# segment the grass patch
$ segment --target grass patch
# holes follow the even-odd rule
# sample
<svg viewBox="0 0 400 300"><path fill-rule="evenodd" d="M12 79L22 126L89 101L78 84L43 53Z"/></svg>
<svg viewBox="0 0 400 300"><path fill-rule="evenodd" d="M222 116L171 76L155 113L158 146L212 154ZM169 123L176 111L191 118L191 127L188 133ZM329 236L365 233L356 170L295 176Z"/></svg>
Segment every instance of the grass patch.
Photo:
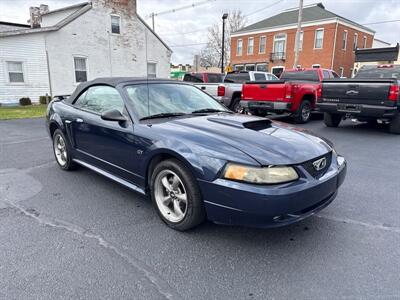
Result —
<svg viewBox="0 0 400 300"><path fill-rule="evenodd" d="M31 118L37 118L44 117L46 112L47 105L31 105L27 106L18 106L12 107L4 106L0 106L0 120L18 119Z"/></svg>

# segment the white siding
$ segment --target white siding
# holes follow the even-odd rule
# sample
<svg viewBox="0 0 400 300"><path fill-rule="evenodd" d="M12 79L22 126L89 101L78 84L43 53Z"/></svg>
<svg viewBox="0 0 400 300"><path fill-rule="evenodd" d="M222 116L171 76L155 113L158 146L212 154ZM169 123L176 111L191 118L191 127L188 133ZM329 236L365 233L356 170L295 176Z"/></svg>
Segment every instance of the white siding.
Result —
<svg viewBox="0 0 400 300"><path fill-rule="evenodd" d="M46 43L48 51L53 95L62 94L71 94L76 87L73 62L74 55L87 57L88 69L88 81L98 77L119 76L133 76L138 77L147 75L147 61L157 63L157 76L167 78L169 74L170 52L145 26L135 15L126 15L121 12L121 34L111 34L111 14L116 12L108 7L96 6L56 32L49 32L46 38ZM146 35L148 48L146 52Z"/></svg>
<svg viewBox="0 0 400 300"><path fill-rule="evenodd" d="M13 102L17 102L22 97L29 97L32 101L37 102L40 96L50 92L44 38L43 34L31 34L24 35L5 37L0 38L0 102L4 103ZM8 61L20 61L23 63L24 75L24 83L15 84L9 82L6 63Z"/></svg>

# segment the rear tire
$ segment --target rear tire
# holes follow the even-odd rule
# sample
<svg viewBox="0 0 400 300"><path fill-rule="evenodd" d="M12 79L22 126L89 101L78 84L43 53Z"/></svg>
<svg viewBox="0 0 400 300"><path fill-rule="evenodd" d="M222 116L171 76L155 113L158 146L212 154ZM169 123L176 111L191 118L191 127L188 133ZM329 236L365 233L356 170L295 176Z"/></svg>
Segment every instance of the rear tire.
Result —
<svg viewBox="0 0 400 300"><path fill-rule="evenodd" d="M400 134L400 111L390 122L389 128L389 132L395 134Z"/></svg>
<svg viewBox="0 0 400 300"><path fill-rule="evenodd" d="M161 162L156 166L151 176L150 186L151 198L159 216L168 226L176 230L183 231L188 230L204 222L206 215L203 201L197 181L191 173L182 163L175 159L170 159Z"/></svg>
<svg viewBox="0 0 400 300"><path fill-rule="evenodd" d="M342 116L338 114L324 113L324 122L327 127L338 127L342 119Z"/></svg>
<svg viewBox="0 0 400 300"><path fill-rule="evenodd" d="M241 98L237 97L232 100L232 104L230 108L230 109L236 113L243 113L243 109L240 104L240 102Z"/></svg>
<svg viewBox="0 0 400 300"><path fill-rule="evenodd" d="M310 120L312 108L311 103L309 100L303 100L297 111L295 116L294 117L294 121L297 123L301 124L306 123Z"/></svg>

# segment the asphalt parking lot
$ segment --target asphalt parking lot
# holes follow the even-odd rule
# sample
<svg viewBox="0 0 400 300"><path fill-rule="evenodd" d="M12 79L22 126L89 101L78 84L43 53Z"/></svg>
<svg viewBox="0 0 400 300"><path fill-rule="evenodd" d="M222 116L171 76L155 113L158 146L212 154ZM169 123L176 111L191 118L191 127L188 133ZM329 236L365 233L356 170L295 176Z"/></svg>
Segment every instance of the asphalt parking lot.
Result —
<svg viewBox="0 0 400 300"><path fill-rule="evenodd" d="M319 214L297 224L278 229L262 230L205 224L193 231L182 233L171 230L161 222L147 199L84 168L71 172L61 171L55 163L43 119L0 121L0 298L14 299L29 298L51 299L62 298L197 299L400 299L400 136L388 134L383 126L370 126L347 121L338 129L326 128L321 120L314 120L303 126L333 141L338 152L345 156L349 162L347 178L336 200Z"/></svg>

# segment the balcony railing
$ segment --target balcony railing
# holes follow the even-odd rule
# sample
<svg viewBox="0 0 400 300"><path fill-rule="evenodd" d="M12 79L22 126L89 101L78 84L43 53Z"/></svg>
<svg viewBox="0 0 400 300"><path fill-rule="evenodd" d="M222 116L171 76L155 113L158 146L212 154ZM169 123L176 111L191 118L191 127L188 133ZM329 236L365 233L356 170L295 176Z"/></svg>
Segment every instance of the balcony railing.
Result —
<svg viewBox="0 0 400 300"><path fill-rule="evenodd" d="M274 61L278 60L285 61L286 57L286 53L284 52L273 52L275 53L270 53L270 61Z"/></svg>

